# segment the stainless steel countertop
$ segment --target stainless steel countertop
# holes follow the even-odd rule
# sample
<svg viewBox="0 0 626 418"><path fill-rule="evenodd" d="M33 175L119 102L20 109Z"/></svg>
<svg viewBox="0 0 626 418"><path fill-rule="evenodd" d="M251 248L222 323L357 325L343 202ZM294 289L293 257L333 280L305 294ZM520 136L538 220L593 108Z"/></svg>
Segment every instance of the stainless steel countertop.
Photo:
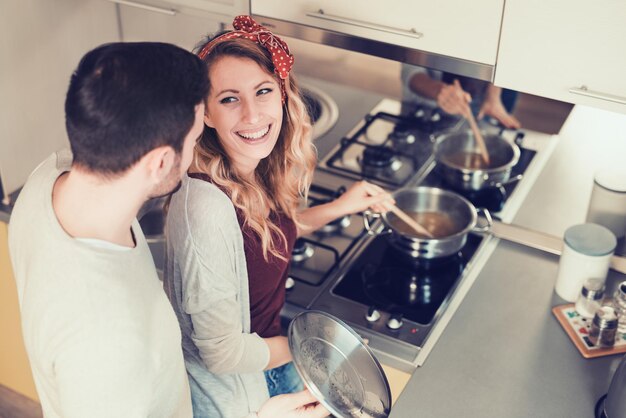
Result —
<svg viewBox="0 0 626 418"><path fill-rule="evenodd" d="M422 367L416 369L392 410L391 418L414 417L592 417L596 400L607 391L610 380L622 356L616 355L591 359L583 358L552 314L551 307L566 303L553 292L559 257L501 240ZM571 225L584 222L594 171L601 166L621 164L626 153L626 116L577 106L560 132L558 145L513 221L517 224L559 236ZM612 289L620 281L626 280L626 276L611 270L607 282Z"/></svg>

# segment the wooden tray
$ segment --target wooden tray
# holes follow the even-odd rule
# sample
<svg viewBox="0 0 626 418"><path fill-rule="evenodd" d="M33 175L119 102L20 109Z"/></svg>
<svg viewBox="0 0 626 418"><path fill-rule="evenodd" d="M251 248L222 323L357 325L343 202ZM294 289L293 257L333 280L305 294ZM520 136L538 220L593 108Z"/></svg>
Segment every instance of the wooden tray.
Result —
<svg viewBox="0 0 626 418"><path fill-rule="evenodd" d="M593 358L610 355L624 353L626 352L626 334L616 332L616 339L614 347L608 348L601 348L593 346L588 337L592 320L581 317L575 310L574 304L566 304L553 307L552 311L555 316L581 354L585 358Z"/></svg>

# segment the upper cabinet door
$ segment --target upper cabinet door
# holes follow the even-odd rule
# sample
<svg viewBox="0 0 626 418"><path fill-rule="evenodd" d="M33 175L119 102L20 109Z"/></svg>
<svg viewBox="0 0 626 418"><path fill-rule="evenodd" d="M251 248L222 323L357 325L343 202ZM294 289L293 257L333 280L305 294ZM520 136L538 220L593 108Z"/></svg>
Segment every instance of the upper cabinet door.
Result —
<svg viewBox="0 0 626 418"><path fill-rule="evenodd" d="M626 113L626 2L622 0L604 0L598 3L580 0L507 0L504 15L495 79L497 85L563 101L591 106Z"/></svg>
<svg viewBox="0 0 626 418"><path fill-rule="evenodd" d="M233 17L242 14L250 14L249 0L108 0L120 4L170 15L183 14L213 17L217 19L226 21L229 24Z"/></svg>
<svg viewBox="0 0 626 418"><path fill-rule="evenodd" d="M251 14L277 19L410 48L439 54L490 65L494 65L496 61L497 47L504 0L445 0L437 2L430 0L397 0L384 2L377 0L362 0L357 2L346 0L251 0Z"/></svg>

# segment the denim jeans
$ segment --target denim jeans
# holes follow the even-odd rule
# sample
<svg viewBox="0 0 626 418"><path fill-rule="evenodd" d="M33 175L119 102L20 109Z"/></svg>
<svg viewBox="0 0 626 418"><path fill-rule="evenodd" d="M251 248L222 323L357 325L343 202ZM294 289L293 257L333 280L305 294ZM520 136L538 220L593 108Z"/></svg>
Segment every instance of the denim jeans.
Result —
<svg viewBox="0 0 626 418"><path fill-rule="evenodd" d="M288 364L264 371L270 397L277 395L297 392L304 389L304 385L294 366L293 362L286 363Z"/></svg>

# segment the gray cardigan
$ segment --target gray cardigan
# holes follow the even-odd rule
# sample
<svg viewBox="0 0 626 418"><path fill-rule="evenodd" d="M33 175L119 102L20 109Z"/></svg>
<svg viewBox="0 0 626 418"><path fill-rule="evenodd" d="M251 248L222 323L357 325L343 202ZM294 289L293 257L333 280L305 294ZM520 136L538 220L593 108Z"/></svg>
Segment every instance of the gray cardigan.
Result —
<svg viewBox="0 0 626 418"><path fill-rule="evenodd" d="M259 335L250 333L250 318L248 277L242 235L234 207L228 196L213 184L184 175L181 190L174 194L169 207L166 226L167 248L164 278L164 287L177 315L181 327L183 351L193 399L194 416L215 416L239 418L257 409L269 397L263 371L269 361L269 348Z"/></svg>

